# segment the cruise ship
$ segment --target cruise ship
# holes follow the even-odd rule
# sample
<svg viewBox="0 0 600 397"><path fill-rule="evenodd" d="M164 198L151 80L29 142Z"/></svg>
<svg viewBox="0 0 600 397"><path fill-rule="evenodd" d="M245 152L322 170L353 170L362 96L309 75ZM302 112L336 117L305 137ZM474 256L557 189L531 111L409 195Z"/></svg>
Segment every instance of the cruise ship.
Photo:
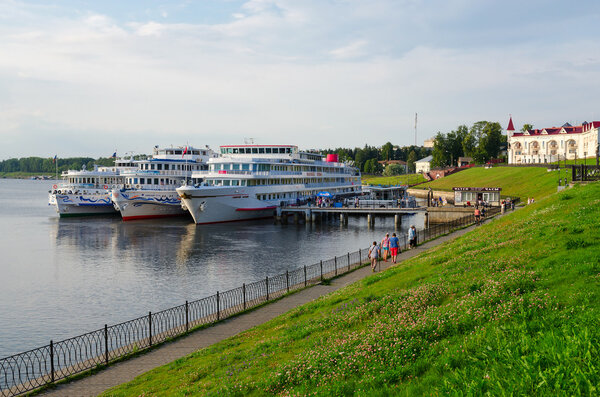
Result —
<svg viewBox="0 0 600 397"><path fill-rule="evenodd" d="M115 208L120 212L123 220L147 219L187 215L189 213L181 207L181 200L175 189L188 181L192 183L199 183L201 179L191 180L192 173L208 169L208 160L219 156L208 147L203 149L187 147L163 148L155 147L151 158L144 160L136 161L137 169L123 172L124 184L113 189L111 198Z"/></svg>
<svg viewBox="0 0 600 397"><path fill-rule="evenodd" d="M80 170L69 170L62 173L63 183L55 184L49 192L49 205L54 206L60 217L78 216L108 214L117 214L111 199L111 190L116 186L123 184L123 172L137 169L133 157L116 158L114 166L105 166L101 167L95 166L93 170L88 170L84 167Z"/></svg>
<svg viewBox="0 0 600 397"><path fill-rule="evenodd" d="M205 224L251 220L272 217L276 208L283 204L294 204L325 191L334 196L347 196L359 194L361 190L361 178L359 170L350 164L339 162L336 155L328 155L326 159L322 154L299 151L297 146L289 145L227 145L220 147L220 157L208 160L209 170L192 172L192 177L205 179L201 184L180 186L177 190L184 206L191 214L196 224Z"/></svg>

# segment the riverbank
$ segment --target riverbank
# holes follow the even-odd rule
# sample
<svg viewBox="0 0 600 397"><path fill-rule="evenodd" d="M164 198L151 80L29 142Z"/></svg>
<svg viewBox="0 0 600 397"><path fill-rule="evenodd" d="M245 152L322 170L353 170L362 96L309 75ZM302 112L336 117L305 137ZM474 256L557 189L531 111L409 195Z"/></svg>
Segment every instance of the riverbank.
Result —
<svg viewBox="0 0 600 397"><path fill-rule="evenodd" d="M452 194L452 187L502 187L501 196L519 197L522 202L527 202L527 197L533 197L538 200L556 192L559 178L564 178L566 174L564 170L558 171L549 171L543 167L494 167L490 168L478 167L473 167L436 180L418 185L413 189L430 189L440 191L446 191ZM569 171L568 175L569 181L572 176Z"/></svg>
<svg viewBox="0 0 600 397"><path fill-rule="evenodd" d="M36 178L42 180L53 180L56 176L55 174L51 174L34 172L0 172L0 179L27 179ZM47 177L49 179L43 179Z"/></svg>
<svg viewBox="0 0 600 397"><path fill-rule="evenodd" d="M305 394L316 392L320 395L359 394L539 394L595 394L600 380L595 364L600 358L600 249L598 228L600 184L590 184L553 195L474 230L455 240L438 246L395 267L367 278L289 312L267 323L145 374L134 381L104 393L111 396L151 394L224 394L228 395Z"/></svg>
<svg viewBox="0 0 600 397"><path fill-rule="evenodd" d="M95 395L105 389L109 383L116 385L132 379L136 375L155 367L161 362L166 363L173 360L173 354L183 355L185 350L191 352L197 349L211 344L256 325L263 323L272 318L302 304L310 301L329 292L334 291L352 282L365 277L371 273L369 268L359 268L353 267L353 271L346 276L337 277L332 280L326 280L315 287L296 292L261 308L237 316L218 323L214 326L193 333L173 343L167 344L150 353L138 358L112 366L98 374L75 383L59 386L54 395L70 394L85 395ZM399 257L400 261L416 255L424 250L451 238L455 238L457 234L464 233L464 229L448 235L440 237L434 229L433 234L429 237L418 234L423 238L439 238L427 242L415 249L402 253ZM340 272L351 271L343 263L343 258L339 258ZM383 262L378 265L378 270L384 269L390 266L391 262ZM326 271L327 262L331 265L332 261L324 261L322 269ZM334 277L332 270L326 277ZM462 227L457 222L456 227ZM153 357L147 360L147 356Z"/></svg>

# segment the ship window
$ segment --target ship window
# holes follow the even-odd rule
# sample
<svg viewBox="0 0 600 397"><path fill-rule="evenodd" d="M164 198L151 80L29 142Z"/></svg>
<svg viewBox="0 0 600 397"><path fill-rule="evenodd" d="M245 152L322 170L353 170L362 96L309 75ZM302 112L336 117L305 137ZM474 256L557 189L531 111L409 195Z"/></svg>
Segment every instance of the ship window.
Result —
<svg viewBox="0 0 600 397"><path fill-rule="evenodd" d="M258 149L259 153L264 153L264 148L260 148Z"/></svg>
<svg viewBox="0 0 600 397"><path fill-rule="evenodd" d="M224 180L223 183L224 186L230 186L230 181L228 180Z"/></svg>
<svg viewBox="0 0 600 397"><path fill-rule="evenodd" d="M258 153L258 148L252 148L252 153L254 154Z"/></svg>
<svg viewBox="0 0 600 397"><path fill-rule="evenodd" d="M232 186L239 186L239 180L232 180L231 183Z"/></svg>
<svg viewBox="0 0 600 397"><path fill-rule="evenodd" d="M291 153L291 149L289 148L285 148L285 152L287 153Z"/></svg>
<svg viewBox="0 0 600 397"><path fill-rule="evenodd" d="M158 183L158 178L154 178L154 184L158 185L159 181Z"/></svg>
<svg viewBox="0 0 600 397"><path fill-rule="evenodd" d="M230 170L230 164L223 164L223 170Z"/></svg>
<svg viewBox="0 0 600 397"><path fill-rule="evenodd" d="M247 170L245 171L249 170L249 164L242 164L242 170Z"/></svg>
<svg viewBox="0 0 600 397"><path fill-rule="evenodd" d="M157 170L162 170L162 164L157 164Z"/></svg>
<svg viewBox="0 0 600 397"><path fill-rule="evenodd" d="M239 170L239 164L232 164L232 170Z"/></svg>
<svg viewBox="0 0 600 397"><path fill-rule="evenodd" d="M241 180L240 183L241 186L246 186L246 180Z"/></svg>
<svg viewBox="0 0 600 397"><path fill-rule="evenodd" d="M272 149L270 148L265 148L265 153L270 154L272 153Z"/></svg>
<svg viewBox="0 0 600 397"><path fill-rule="evenodd" d="M140 184L145 184L145 178L140 178Z"/></svg>

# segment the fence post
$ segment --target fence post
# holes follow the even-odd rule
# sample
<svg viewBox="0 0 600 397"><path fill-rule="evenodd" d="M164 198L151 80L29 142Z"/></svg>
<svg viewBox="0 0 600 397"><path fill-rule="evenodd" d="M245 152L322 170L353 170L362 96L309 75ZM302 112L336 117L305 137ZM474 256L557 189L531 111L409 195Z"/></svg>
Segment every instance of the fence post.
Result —
<svg viewBox="0 0 600 397"><path fill-rule="evenodd" d="M221 320L220 319L220 298L219 291L217 291L216 296L217 314L217 321Z"/></svg>
<svg viewBox="0 0 600 397"><path fill-rule="evenodd" d="M362 249L359 248L358 253L359 251L359 266L362 266Z"/></svg>
<svg viewBox="0 0 600 397"><path fill-rule="evenodd" d="M347 259L348 265L348 273L350 270L350 254L348 251L347 257L348 261Z"/></svg>
<svg viewBox="0 0 600 397"><path fill-rule="evenodd" d="M307 274L306 265L304 265L304 274L305 281L304 283L306 288L307 284Z"/></svg>
<svg viewBox="0 0 600 397"><path fill-rule="evenodd" d="M152 320L151 311L149 311L148 319L149 321L149 345L152 346Z"/></svg>
<svg viewBox="0 0 600 397"><path fill-rule="evenodd" d="M286 283L287 293L289 293L289 273L287 269L286 271Z"/></svg>
<svg viewBox="0 0 600 397"><path fill-rule="evenodd" d="M321 281L323 281L323 263L321 259L320 261L320 269Z"/></svg>
<svg viewBox="0 0 600 397"><path fill-rule="evenodd" d="M54 360L54 351L53 342L51 339L50 344L50 358L51 378L51 383L54 383L55 379Z"/></svg>
<svg viewBox="0 0 600 397"><path fill-rule="evenodd" d="M185 306L185 310L186 328L186 334L189 330L189 304L187 300L186 299Z"/></svg>
<svg viewBox="0 0 600 397"><path fill-rule="evenodd" d="M337 276L337 258L338 257L334 256L334 260L335 272L335 276Z"/></svg>
<svg viewBox="0 0 600 397"><path fill-rule="evenodd" d="M243 309L246 310L246 287L244 282L242 287L243 293Z"/></svg>
<svg viewBox="0 0 600 397"><path fill-rule="evenodd" d="M268 302L269 298L269 290L268 275L265 280L266 282L266 299Z"/></svg>
<svg viewBox="0 0 600 397"><path fill-rule="evenodd" d="M105 364L108 365L109 359L108 339L108 329L107 324L105 324L104 331L105 350Z"/></svg>

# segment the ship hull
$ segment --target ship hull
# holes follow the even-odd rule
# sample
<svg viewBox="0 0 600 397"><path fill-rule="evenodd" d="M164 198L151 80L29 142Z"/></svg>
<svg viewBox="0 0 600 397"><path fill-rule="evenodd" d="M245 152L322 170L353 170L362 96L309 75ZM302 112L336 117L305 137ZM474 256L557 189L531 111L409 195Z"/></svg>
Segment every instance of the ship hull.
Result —
<svg viewBox="0 0 600 397"><path fill-rule="evenodd" d="M274 201L259 200L247 193L241 193L235 188L205 188L198 189L185 186L177 189L184 205L193 217L195 223L199 225L204 224L210 224L245 221L272 218L278 205Z"/></svg>
<svg viewBox="0 0 600 397"><path fill-rule="evenodd" d="M97 215L112 215L117 214L112 202L108 193L104 194L57 194L51 193L49 196L49 204L54 206L60 217L86 216Z"/></svg>
<svg viewBox="0 0 600 397"><path fill-rule="evenodd" d="M138 190L122 190L114 189L112 192L112 199L114 206L121 214L123 220L126 221L145 219L163 218L181 216L187 216L188 212L183 209L181 205L181 201L178 195L175 191L160 191Z"/></svg>

